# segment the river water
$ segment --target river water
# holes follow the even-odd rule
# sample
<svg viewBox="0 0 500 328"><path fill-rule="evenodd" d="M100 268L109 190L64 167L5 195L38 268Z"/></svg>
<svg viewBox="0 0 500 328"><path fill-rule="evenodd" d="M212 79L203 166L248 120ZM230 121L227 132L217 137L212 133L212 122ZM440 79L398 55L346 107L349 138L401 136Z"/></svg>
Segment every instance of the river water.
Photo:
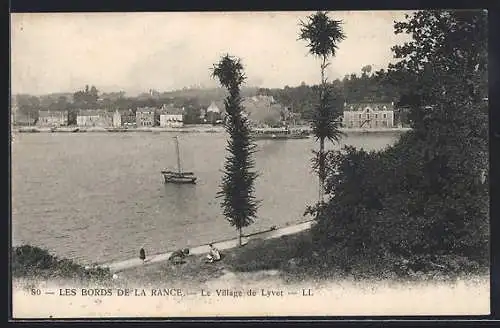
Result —
<svg viewBox="0 0 500 328"><path fill-rule="evenodd" d="M183 169L197 173L198 181L197 185L180 185L164 184L160 172L163 168L176 168L176 159L172 133L58 133L16 134L12 149L12 245L29 244L48 249L59 257L69 257L82 263L115 261L137 256L139 247L144 247L149 254L235 237L236 233L221 214L220 201L216 197L225 155L226 135L222 133L203 133L183 134L179 136ZM304 220L302 215L307 204L313 203L317 196L317 178L311 173L310 162L312 149L317 147L312 139L279 141L265 140L257 142L256 169L261 173L256 183L256 197L262 201L255 223L244 230L244 234L266 229L273 225L282 226ZM348 144L368 150L379 150L393 143L399 136L398 132L367 134L350 134L342 140L341 145Z"/></svg>

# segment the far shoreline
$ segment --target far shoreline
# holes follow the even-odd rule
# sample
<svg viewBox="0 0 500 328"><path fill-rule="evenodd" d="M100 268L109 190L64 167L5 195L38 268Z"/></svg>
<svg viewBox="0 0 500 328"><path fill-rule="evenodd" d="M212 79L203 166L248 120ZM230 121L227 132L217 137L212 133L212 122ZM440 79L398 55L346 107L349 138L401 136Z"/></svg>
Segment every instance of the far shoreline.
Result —
<svg viewBox="0 0 500 328"><path fill-rule="evenodd" d="M92 133L108 133L112 134L117 133L136 133L140 132L145 133L158 133L162 132L173 133L226 133L225 129L221 126L188 125L180 128L166 127L156 127L146 128L142 127L136 128L115 128L111 127L107 128L101 127L79 127L75 126L54 128L46 127L14 127L11 131L14 133ZM395 127L397 128L372 128L368 129L356 128L341 128L340 131L347 134L359 134L390 133L402 133L411 130L410 128ZM295 126L293 130L301 130L310 132L311 128L308 126Z"/></svg>

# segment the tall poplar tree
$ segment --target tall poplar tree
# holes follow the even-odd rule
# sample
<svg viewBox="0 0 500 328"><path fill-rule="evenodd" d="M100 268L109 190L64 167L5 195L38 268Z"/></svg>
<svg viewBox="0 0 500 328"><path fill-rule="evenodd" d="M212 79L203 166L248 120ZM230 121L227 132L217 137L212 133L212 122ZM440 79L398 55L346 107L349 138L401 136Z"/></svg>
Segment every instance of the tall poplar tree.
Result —
<svg viewBox="0 0 500 328"><path fill-rule="evenodd" d="M312 122L312 129L316 138L320 143L319 151L316 155L315 165L318 169L319 185L319 201L321 205L324 200L324 184L326 176L325 153L325 140L327 139L333 142L338 142L342 134L339 129L342 124L338 118L342 111L334 108L331 86L329 86L326 74L326 69L329 65L329 59L335 56L338 47L338 43L345 39L345 35L341 27L342 21L332 19L328 16L328 12L319 11L307 17L307 22L300 21L301 30L300 28L299 40L303 40L308 42L309 53L321 60L320 71L321 69L321 82L319 90L319 101L315 110Z"/></svg>
<svg viewBox="0 0 500 328"><path fill-rule="evenodd" d="M224 165L222 182L218 194L222 199L221 207L226 218L238 231L239 245L242 246L242 229L254 222L259 204L254 195L254 183L259 174L253 170L255 163L253 155L257 146L251 141L249 122L243 113L242 100L240 93L242 85L246 79L240 59L227 55L221 58L219 62L212 67L212 78L218 79L221 85L228 90L229 94L225 100L225 108L228 115L225 128L229 135L226 148L228 154Z"/></svg>

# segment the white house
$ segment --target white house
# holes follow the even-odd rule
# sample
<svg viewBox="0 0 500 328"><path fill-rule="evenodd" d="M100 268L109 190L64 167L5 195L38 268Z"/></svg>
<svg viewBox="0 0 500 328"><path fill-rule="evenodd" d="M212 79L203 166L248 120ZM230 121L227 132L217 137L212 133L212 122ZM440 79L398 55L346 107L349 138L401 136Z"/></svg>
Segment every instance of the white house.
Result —
<svg viewBox="0 0 500 328"><path fill-rule="evenodd" d="M394 127L394 103L382 104L369 103L361 104L349 104L344 103L343 122L343 126L347 128L390 128Z"/></svg>
<svg viewBox="0 0 500 328"><path fill-rule="evenodd" d="M216 113L220 113L220 109L218 107L215 103L216 102L211 102L210 106L207 108L206 112L208 113L212 112Z"/></svg>
<svg viewBox="0 0 500 328"><path fill-rule="evenodd" d="M79 110L77 116L77 125L80 127L108 127L112 126L113 122L112 123L113 117L107 111L103 110Z"/></svg>
<svg viewBox="0 0 500 328"><path fill-rule="evenodd" d="M160 112L160 127L182 127L184 124L184 109L182 108L177 108L169 106L163 106Z"/></svg>
<svg viewBox="0 0 500 328"><path fill-rule="evenodd" d="M215 102L211 102L210 106L206 109L206 115L205 117L207 122L215 123L221 120L222 116L221 110L219 108Z"/></svg>
<svg viewBox="0 0 500 328"><path fill-rule="evenodd" d="M68 111L57 111L43 110L39 110L39 118L37 124L40 126L49 126L53 127L58 126L64 126L68 125Z"/></svg>

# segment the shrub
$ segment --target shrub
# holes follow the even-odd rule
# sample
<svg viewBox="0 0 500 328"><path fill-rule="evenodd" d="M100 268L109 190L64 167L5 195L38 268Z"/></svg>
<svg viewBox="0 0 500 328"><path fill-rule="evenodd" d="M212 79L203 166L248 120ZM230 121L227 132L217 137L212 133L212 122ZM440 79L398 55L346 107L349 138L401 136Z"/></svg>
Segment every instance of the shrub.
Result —
<svg viewBox="0 0 500 328"><path fill-rule="evenodd" d="M476 181L481 167L476 158L480 156L481 147L470 146L464 150L463 134L440 134L441 144L432 144L431 138L437 137L432 132L409 131L393 146L378 153L346 147L341 152L331 152L328 157L329 171L326 185L330 200L323 206L310 209L320 213L312 234L325 251L332 248L343 249L345 266L361 255L371 258L387 258L391 256L409 259L419 271L437 269L431 264L433 255L448 257L447 264L436 267L456 272L458 267L454 264L457 258L467 258L470 262L466 269L463 262L460 266L465 270L487 264L488 228L488 199L487 186Z"/></svg>
<svg viewBox="0 0 500 328"><path fill-rule="evenodd" d="M12 274L14 277L33 278L73 278L91 280L96 281L110 278L111 274L109 269L95 266L88 269L68 259L59 259L51 254L46 250L34 246L26 245L14 247L12 251L12 257L11 262Z"/></svg>

